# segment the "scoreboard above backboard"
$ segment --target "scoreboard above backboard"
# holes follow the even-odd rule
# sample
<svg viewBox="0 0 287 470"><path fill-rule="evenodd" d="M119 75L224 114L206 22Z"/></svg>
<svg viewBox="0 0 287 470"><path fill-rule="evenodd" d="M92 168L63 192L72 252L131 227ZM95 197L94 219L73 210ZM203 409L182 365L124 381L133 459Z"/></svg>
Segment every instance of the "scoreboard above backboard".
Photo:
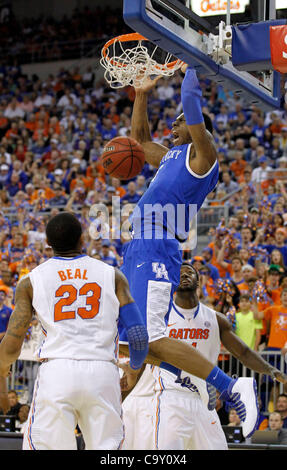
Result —
<svg viewBox="0 0 287 470"><path fill-rule="evenodd" d="M190 7L193 12L194 13L201 17L206 16L226 15L227 9L227 0L190 0ZM244 13L247 6L250 4L250 0L231 0L230 5L230 13L233 14Z"/></svg>

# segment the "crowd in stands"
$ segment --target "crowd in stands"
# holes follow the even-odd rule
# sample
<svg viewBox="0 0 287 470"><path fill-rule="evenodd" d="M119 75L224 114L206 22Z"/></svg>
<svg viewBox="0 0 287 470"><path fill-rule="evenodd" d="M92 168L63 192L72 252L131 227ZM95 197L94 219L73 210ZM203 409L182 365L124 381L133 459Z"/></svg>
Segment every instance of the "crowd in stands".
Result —
<svg viewBox="0 0 287 470"><path fill-rule="evenodd" d="M105 7L96 6L92 9L87 6L83 8L76 8L71 12L58 19L41 16L36 18L32 17L21 19L15 16L12 9L0 23L0 48L1 62L16 59L22 63L28 63L31 58L33 62L79 57L80 51L80 42L84 42L95 45L103 45L103 40L129 31L123 20L121 10L105 5Z"/></svg>
<svg viewBox="0 0 287 470"><path fill-rule="evenodd" d="M130 136L134 91L131 87L113 90L89 68L83 72L77 67L72 70L60 69L57 75L49 75L45 80L23 74L20 65L1 65L0 91L0 341L14 306L14 294L17 281L36 266L53 255L51 248L46 244L45 225L49 218L64 209L77 213L84 228L85 237L84 252L114 266L121 266L123 245L128 241L124 230L118 232L113 229L113 197L118 196L121 210L129 206L121 221L127 221L131 205L136 204L157 171L146 163L141 174L127 182L106 176L100 160L104 145L114 136ZM229 216L209 229L207 245L202 249L185 250L182 255L198 269L200 276L199 299L226 315L238 335L254 350L280 351L283 356L287 353L287 105L283 98L281 111L264 113L258 108L247 108L241 97L218 86L201 75L200 82L203 91L202 108L212 119L220 169L219 183L213 192L209 194L201 210L203 219L215 216L219 207L227 207ZM152 140L172 148L172 123L182 110L180 95L182 74L178 71L172 78L160 80L149 97L149 117ZM104 220L101 211L90 212L94 204L104 204L110 217ZM116 22L111 21L111 35L115 34ZM66 27L75 34L73 23ZM99 14L98 21L99 28L104 24ZM44 32L52 35L52 25ZM74 24L80 24L75 15Z"/></svg>

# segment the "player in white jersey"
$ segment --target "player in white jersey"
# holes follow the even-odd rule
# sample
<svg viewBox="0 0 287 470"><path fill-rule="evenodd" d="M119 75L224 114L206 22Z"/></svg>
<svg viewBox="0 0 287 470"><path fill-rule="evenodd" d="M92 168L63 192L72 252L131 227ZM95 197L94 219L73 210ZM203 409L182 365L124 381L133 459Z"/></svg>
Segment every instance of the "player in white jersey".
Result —
<svg viewBox="0 0 287 470"><path fill-rule="evenodd" d="M33 398L23 441L23 449L44 450L76 450L75 427L80 427L85 443L86 449L105 449L114 450L120 448L124 437L124 430L122 420L120 380L117 364L118 357L118 330L117 326L119 318L126 324L129 331L129 343L131 358L129 369L133 375L142 365L148 350L148 335L137 308L130 294L128 283L122 273L102 262L81 253L82 237L82 228L76 217L70 213L64 212L52 218L46 226L47 241L54 251L54 256L34 269L17 284L15 308L10 320L6 334L0 346L0 377L7 376L10 366L19 356L24 338L35 310L42 327L43 338L36 353L41 363L35 384Z"/></svg>
<svg viewBox="0 0 287 470"><path fill-rule="evenodd" d="M136 386L124 401L123 406L126 438L123 449L150 449L199 450L227 450L227 443L217 414L215 410L216 392L214 388L209 386L204 380L183 372L177 377L163 368L147 366ZM286 381L286 376L263 360L261 356L246 346L234 333L228 320L221 314L200 303L197 296L198 274L194 267L188 263L182 263L180 284L175 296L167 327L167 335L172 338L187 342L196 348L213 362L217 361L221 344L247 367L257 372L270 375L278 380ZM143 402L147 408L144 414Z"/></svg>

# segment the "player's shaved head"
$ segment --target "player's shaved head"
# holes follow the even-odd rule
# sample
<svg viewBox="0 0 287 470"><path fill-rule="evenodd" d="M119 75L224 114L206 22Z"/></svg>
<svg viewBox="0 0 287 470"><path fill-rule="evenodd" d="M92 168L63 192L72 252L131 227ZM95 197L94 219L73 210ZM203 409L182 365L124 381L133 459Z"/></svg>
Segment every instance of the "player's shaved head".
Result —
<svg viewBox="0 0 287 470"><path fill-rule="evenodd" d="M77 248L79 243L80 238L82 234L82 228L80 223L76 217L72 214L68 212L61 212L52 218L48 223L46 227L46 233L48 244L52 247L55 252L59 253L63 253L68 252Z"/></svg>

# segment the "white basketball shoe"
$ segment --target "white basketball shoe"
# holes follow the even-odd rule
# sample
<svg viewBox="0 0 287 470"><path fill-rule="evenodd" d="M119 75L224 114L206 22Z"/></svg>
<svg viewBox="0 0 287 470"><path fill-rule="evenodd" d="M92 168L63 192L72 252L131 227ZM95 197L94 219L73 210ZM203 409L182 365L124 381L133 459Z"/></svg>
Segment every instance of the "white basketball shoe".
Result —
<svg viewBox="0 0 287 470"><path fill-rule="evenodd" d="M259 417L259 410L256 381L252 378L240 378L232 380L227 390L220 395L220 399L226 402L229 408L234 408L236 411L241 421L242 431L245 438L250 437L256 429Z"/></svg>

